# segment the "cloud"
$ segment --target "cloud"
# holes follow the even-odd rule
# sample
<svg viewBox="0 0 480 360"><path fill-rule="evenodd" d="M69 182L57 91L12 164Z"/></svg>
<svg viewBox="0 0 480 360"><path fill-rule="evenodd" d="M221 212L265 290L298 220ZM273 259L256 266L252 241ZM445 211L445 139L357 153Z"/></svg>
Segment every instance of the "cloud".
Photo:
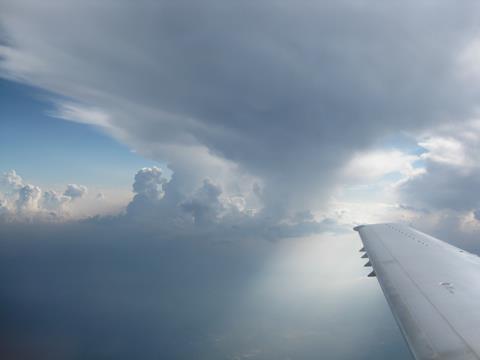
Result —
<svg viewBox="0 0 480 360"><path fill-rule="evenodd" d="M462 121L472 114L477 104L478 90L476 83L463 75L465 53L478 36L475 15L479 9L474 1L448 5L407 1L397 5L347 1L327 2L281 2L262 0L254 4L209 0L200 4L191 1L118 3L107 7L89 2L69 0L61 6L45 8L32 1L7 1L0 17L8 41L1 49L3 76L26 82L69 98L67 102L58 99L58 116L104 127L108 123L106 131L143 155L166 162L177 175L173 180L187 192L194 192L208 177L227 190L243 186L243 177L258 179L262 186L264 210L277 218L290 216L295 212L323 206L331 188L338 180L344 166L356 153L366 150L381 137L401 130L416 131L447 120ZM249 187L240 193L249 202L254 198Z"/></svg>
<svg viewBox="0 0 480 360"><path fill-rule="evenodd" d="M24 186L24 183L22 178L17 174L15 170L11 170L3 174L2 183L10 188L14 190L17 190Z"/></svg>
<svg viewBox="0 0 480 360"><path fill-rule="evenodd" d="M74 184L68 184L64 192L62 193L51 189L43 191L39 186L25 183L21 176L17 174L15 170L11 170L3 174L0 182L7 185L7 190L3 195L0 191L0 220L18 221L33 220L42 221L59 220L63 218L69 218L69 212L71 203L76 199L82 198L88 191L86 186Z"/></svg>
<svg viewBox="0 0 480 360"><path fill-rule="evenodd" d="M298 222L311 229L318 225L297 218L297 214L314 212L316 224L336 216L318 215L336 212L328 208L338 187L363 186L365 198L385 193L382 187L389 187L386 199L374 199L381 207L426 214L444 209L472 214L480 205L476 197L479 158L475 154L478 126L471 121L478 109L479 91L475 65L478 53L477 3L469 2L449 5L408 1L397 5L347 1L279 3L265 0L253 4L209 0L199 5L192 1L119 3L106 7L88 2L69 0L61 6L44 8L33 1L7 1L0 16L4 37L0 65L0 75L51 91L56 105L54 116L99 127L140 154L167 164L173 174L168 180L160 170L151 169L139 173L134 185L134 197L122 215L129 222L143 222L172 232L197 228L222 231L270 234ZM415 137L425 153L378 149L378 142L401 131ZM70 206L58 193L45 195L38 206Z"/></svg>
<svg viewBox="0 0 480 360"><path fill-rule="evenodd" d="M201 225L202 224L215 222L220 215L225 209L225 208L220 199L220 195L222 194L222 190L218 185L214 184L209 180L205 180L201 188L200 187L192 197L181 204L182 209L186 212L192 214L195 224Z"/></svg>
<svg viewBox="0 0 480 360"><path fill-rule="evenodd" d="M6 200L4 199L0 199L0 219L7 215L9 211L8 204Z"/></svg>
<svg viewBox="0 0 480 360"><path fill-rule="evenodd" d="M73 198L64 194L61 194L53 190L48 190L44 192L43 199L43 205L45 209L54 211L56 210L63 209L65 205L69 203L72 199Z"/></svg>
<svg viewBox="0 0 480 360"><path fill-rule="evenodd" d="M164 172L158 166L141 168L135 175L132 187L134 195L126 207L108 215L97 215L95 211L77 216L72 216L71 212L77 204L77 200L87 195L88 190L84 185L68 184L63 192L50 189L43 191L40 187L28 184L6 194L0 193L0 222L4 224L31 222L39 224L54 222L82 223L111 226L115 228L127 226L130 231L154 233L170 239L202 239L206 241L233 241L250 238L255 239L278 240L289 237L303 236L324 232L342 232L346 228L332 219L321 216L314 216L310 211L296 212L290 216L280 218L270 216L259 208L249 207L246 200L241 194L228 192L210 179L204 179L200 186L190 192L183 187L183 182L175 181L175 175L169 179L164 176ZM13 177L23 184L23 179L13 170L4 174L3 183ZM94 201L101 201L96 195Z"/></svg>
<svg viewBox="0 0 480 360"><path fill-rule="evenodd" d="M166 180L163 176L161 169L157 167L153 167L149 168L144 168L138 171L135 176L135 180L133 184L133 190L137 197L138 196L145 197L152 200L159 200L163 197L164 193L163 188L166 182Z"/></svg>
<svg viewBox="0 0 480 360"><path fill-rule="evenodd" d="M159 201L164 198L165 193L164 188L168 181L163 176L162 170L158 167L142 168L135 174L133 186L133 191L135 194L132 200L128 205L126 210L128 216L132 218L157 219L163 222L165 216L172 216L176 211L174 203L172 209L168 209L168 206L162 206L166 203Z"/></svg>
<svg viewBox="0 0 480 360"><path fill-rule="evenodd" d="M88 191L87 187L82 185L72 184L68 184L66 189L63 194L65 196L69 197L73 200L74 199L83 197Z"/></svg>
<svg viewBox="0 0 480 360"><path fill-rule="evenodd" d="M343 232L344 228L331 219L316 218L309 212L299 214L295 212L292 216L279 218L270 216L260 209L248 207L245 199L241 195L228 193L221 186L206 178L199 187L192 192L186 192L182 187L182 183L175 182L175 176L168 180L164 178L162 170L157 167L140 169L135 176L133 187L135 195L128 205L124 214L120 214L109 217L95 217L86 221L92 221L96 223L108 223L113 226L124 224L147 231L168 234L173 237L203 239L211 241L232 241L248 238L277 240L288 237L302 236L324 232Z"/></svg>
<svg viewBox="0 0 480 360"><path fill-rule="evenodd" d="M344 176L352 182L357 183L362 181L371 182L378 180L385 176L393 174L397 174L403 177L408 177L413 176L421 170L414 167L415 163L421 159L420 156L406 153L398 150L377 150L357 154L347 163L344 169Z"/></svg>
<svg viewBox="0 0 480 360"><path fill-rule="evenodd" d="M480 205L480 198L476 194L480 188L480 171L477 169L466 172L461 171L453 165L433 163L427 163L426 172L420 176L412 178L399 188L401 195L406 202L421 207L426 207L432 209L441 209L470 210Z"/></svg>
<svg viewBox="0 0 480 360"><path fill-rule="evenodd" d="M480 162L479 151L480 129L478 120L471 120L462 124L449 124L429 130L419 138L419 145L426 150L421 156L424 164L424 173L412 177L398 188L399 194L404 202L417 207L433 210L450 210L464 212L471 212L480 206L480 196L477 195L480 188Z"/></svg>
<svg viewBox="0 0 480 360"><path fill-rule="evenodd" d="M79 106L78 104L63 102L58 104L56 111L51 113L52 116L66 120L102 127L107 127L109 123L108 115L97 109L88 108L84 106Z"/></svg>
<svg viewBox="0 0 480 360"><path fill-rule="evenodd" d="M427 159L437 163L443 163L452 165L463 166L468 166L465 151L465 149L462 143L456 139L452 138L432 137L421 141L418 145L427 150L422 156L423 159Z"/></svg>
<svg viewBox="0 0 480 360"><path fill-rule="evenodd" d="M42 194L41 189L37 186L35 186L28 184L19 188L18 193L18 198L16 202L17 209L20 211L37 211L39 208L39 203Z"/></svg>
<svg viewBox="0 0 480 360"><path fill-rule="evenodd" d="M400 221L451 242L461 247L474 248L480 227L478 216L480 204L479 188L480 190L480 160L479 155L480 127L479 119L475 118L461 123L451 122L432 127L416 134L409 134L417 141L417 145L406 149L392 151L378 150L357 155L346 167L347 186L340 186L332 200L327 214L342 224L355 222L362 223ZM341 213L337 216L335 209L341 209ZM390 176L393 172L397 173L395 177Z"/></svg>

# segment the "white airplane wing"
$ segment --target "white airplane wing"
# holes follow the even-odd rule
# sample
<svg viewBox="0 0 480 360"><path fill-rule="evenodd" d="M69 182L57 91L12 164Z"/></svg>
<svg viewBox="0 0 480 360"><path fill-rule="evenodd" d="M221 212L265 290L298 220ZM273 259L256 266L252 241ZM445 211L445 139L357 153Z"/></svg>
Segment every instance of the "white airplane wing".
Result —
<svg viewBox="0 0 480 360"><path fill-rule="evenodd" d="M363 245L364 257L369 259L366 266L373 266L373 271L369 276L376 276L397 322L415 359L420 360L432 359L439 360L480 360L480 257L467 252L406 226L397 224L377 224L375 225L360 225L354 229L359 232Z"/></svg>

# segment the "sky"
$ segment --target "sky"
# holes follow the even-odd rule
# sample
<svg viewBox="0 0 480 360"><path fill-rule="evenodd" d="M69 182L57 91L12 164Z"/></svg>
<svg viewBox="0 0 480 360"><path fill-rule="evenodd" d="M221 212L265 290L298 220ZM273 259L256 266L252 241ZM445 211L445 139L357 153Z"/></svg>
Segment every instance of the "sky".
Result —
<svg viewBox="0 0 480 360"><path fill-rule="evenodd" d="M2 100L1 116L2 120L1 127L1 152L2 174L13 169L30 179L45 186L52 184L60 184L68 182L78 181L90 186L129 186L132 172L143 166L158 164L136 155L126 146L115 141L99 130L72 122L64 121L51 115L55 108L52 102L54 95L44 90L8 80L2 79L0 83L0 92ZM49 167L63 171L42 171ZM88 165L88 174L85 170Z"/></svg>
<svg viewBox="0 0 480 360"><path fill-rule="evenodd" d="M0 329L10 340L0 350L4 358L38 358L39 353L58 359L149 358L261 359L316 358L321 354L330 359L408 358L408 353L376 282L367 279L357 251L361 244L351 227L362 223L403 222L473 252L480 252L477 236L480 226L480 117L480 34L477 2L406 1L396 4L380 1L218 1L64 1L0 0L0 252L2 272L1 298L8 321Z"/></svg>

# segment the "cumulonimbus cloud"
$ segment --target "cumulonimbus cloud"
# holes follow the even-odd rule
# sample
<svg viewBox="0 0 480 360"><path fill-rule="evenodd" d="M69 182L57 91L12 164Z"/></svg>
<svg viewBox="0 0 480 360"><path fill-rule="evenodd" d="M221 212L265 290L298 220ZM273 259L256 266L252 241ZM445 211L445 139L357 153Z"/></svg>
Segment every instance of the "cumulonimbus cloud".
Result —
<svg viewBox="0 0 480 360"><path fill-rule="evenodd" d="M399 4L343 1L312 1L280 2L265 0L248 3L231 1L117 2L108 7L88 1L68 0L60 6L49 6L28 0L4 2L0 19L5 35L4 44L0 48L2 76L32 84L69 98L68 107L60 101L58 116L99 126L144 155L168 162L186 191L194 192L208 176L228 190L243 186L245 176L250 183L243 193L251 192L254 178L261 182L264 211L278 218L294 211L320 207L343 166L359 150L365 149L382 136L401 130L415 130L453 119L461 121L469 116L478 104L478 87L465 72L465 52L478 37L477 23L478 3L468 2L447 4L406 1Z"/></svg>

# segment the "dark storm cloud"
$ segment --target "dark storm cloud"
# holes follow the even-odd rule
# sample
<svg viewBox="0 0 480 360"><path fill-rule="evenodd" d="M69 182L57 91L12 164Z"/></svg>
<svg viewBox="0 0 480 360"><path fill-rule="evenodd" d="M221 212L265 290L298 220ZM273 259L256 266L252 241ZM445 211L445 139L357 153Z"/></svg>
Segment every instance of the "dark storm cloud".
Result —
<svg viewBox="0 0 480 360"><path fill-rule="evenodd" d="M477 194L480 189L480 169L466 170L458 166L445 164L429 163L426 168L427 172L425 174L412 179L401 187L401 197L410 204L415 204L435 210L448 209L460 211L469 211L477 208L480 204L480 198Z"/></svg>
<svg viewBox="0 0 480 360"><path fill-rule="evenodd" d="M476 35L478 4L472 1L449 3L407 1L400 3L360 1L316 2L279 2L266 0L251 2L214 1L136 2L96 3L72 0L55 6L25 1L6 2L0 19L10 40L9 46L3 48L3 74L40 86L107 113L109 121L89 113L87 120L107 127L111 133L147 155L169 162L174 171L193 179L198 171L205 171L188 190L193 192L206 175L215 178L208 166L193 169L189 167L193 159L204 161L191 146L205 146L210 153L239 165L241 170L261 179L264 185L264 200L271 214L282 216L286 207L304 209L320 203L339 167L355 151L366 147L379 137L397 130L416 129L451 118L462 120L470 113L476 103L477 89L460 75L457 57Z"/></svg>
<svg viewBox="0 0 480 360"><path fill-rule="evenodd" d="M432 130L419 142L427 151L421 156L424 163L424 171L418 175L412 177L399 187L399 194L404 201L414 206L428 208L434 211L445 210L459 212L472 212L480 208L480 199L478 195L480 187L480 160L479 155L480 145L480 123L474 119L462 124L451 124Z"/></svg>
<svg viewBox="0 0 480 360"><path fill-rule="evenodd" d="M479 145L480 136L478 120L474 119L462 124L450 124L428 131L426 135L420 138L419 143L426 150L421 156L423 164L423 170L405 181L397 188L399 201L405 204L404 209L414 214L414 224L424 231L466 249L479 253L478 232L480 223L478 215L480 204L479 188L480 189Z"/></svg>

